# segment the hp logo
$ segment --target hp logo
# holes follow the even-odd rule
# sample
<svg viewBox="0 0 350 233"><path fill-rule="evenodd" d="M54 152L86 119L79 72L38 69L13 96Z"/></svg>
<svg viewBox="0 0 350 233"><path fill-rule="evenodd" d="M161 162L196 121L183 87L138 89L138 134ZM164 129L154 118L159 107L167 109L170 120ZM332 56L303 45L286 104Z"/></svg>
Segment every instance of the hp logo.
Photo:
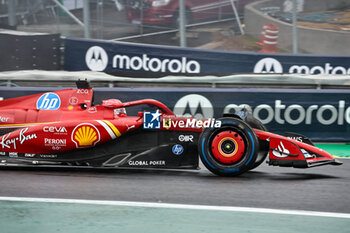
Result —
<svg viewBox="0 0 350 233"><path fill-rule="evenodd" d="M59 109L60 105L61 105L61 101L58 95L54 93L46 93L42 95L41 95L36 104L37 109L40 110L55 110Z"/></svg>
<svg viewBox="0 0 350 233"><path fill-rule="evenodd" d="M177 144L173 146L172 149L173 154L177 155L181 155L183 153L184 149L182 145Z"/></svg>

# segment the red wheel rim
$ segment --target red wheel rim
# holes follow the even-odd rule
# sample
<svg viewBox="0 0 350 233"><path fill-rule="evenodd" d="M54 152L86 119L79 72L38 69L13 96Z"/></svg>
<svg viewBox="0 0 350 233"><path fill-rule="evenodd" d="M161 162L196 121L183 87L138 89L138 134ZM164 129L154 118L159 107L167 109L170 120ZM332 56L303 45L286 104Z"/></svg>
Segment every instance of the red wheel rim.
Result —
<svg viewBox="0 0 350 233"><path fill-rule="evenodd" d="M243 138L237 133L233 131L223 131L216 135L213 140L211 146L212 152L215 158L220 162L224 164L231 164L236 162L240 160L244 154L245 150L245 144Z"/></svg>

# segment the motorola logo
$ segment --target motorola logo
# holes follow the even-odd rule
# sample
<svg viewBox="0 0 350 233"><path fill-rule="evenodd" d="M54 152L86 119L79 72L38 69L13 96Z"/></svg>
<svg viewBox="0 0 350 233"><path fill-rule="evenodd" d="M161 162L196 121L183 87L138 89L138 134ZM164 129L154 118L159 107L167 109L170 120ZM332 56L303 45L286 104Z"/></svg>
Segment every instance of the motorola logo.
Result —
<svg viewBox="0 0 350 233"><path fill-rule="evenodd" d="M87 50L85 58L86 64L89 69L93 71L104 71L106 68L108 64L108 56L106 52L102 47L98 46L95 46L91 47Z"/></svg>
<svg viewBox="0 0 350 233"><path fill-rule="evenodd" d="M334 75L338 74L345 75L350 74L350 67L339 66L335 66L330 63L323 63L325 64L320 64L313 66L312 66L305 64L291 65L288 67L290 68L286 67L285 73L296 74L324 74L328 75L330 74ZM283 68L280 62L273 58L271 58L267 57L269 58L264 58L257 62L254 68L254 73L283 73Z"/></svg>
<svg viewBox="0 0 350 233"><path fill-rule="evenodd" d="M195 94L191 94L185 96L178 100L174 107L174 113L178 116L190 117L194 117L200 119L204 119L213 118L214 115L214 111L213 106L209 100L205 97L201 95Z"/></svg>
<svg viewBox="0 0 350 233"><path fill-rule="evenodd" d="M283 69L281 63L277 60L273 58L264 58L257 62L254 68L254 73L283 73Z"/></svg>

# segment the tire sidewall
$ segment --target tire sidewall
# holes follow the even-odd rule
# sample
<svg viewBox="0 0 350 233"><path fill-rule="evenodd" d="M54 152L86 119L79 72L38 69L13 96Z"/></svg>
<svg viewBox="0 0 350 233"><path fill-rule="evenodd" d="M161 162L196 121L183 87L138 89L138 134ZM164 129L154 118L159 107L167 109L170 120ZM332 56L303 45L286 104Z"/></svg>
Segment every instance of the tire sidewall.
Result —
<svg viewBox="0 0 350 233"><path fill-rule="evenodd" d="M258 140L255 134L253 129L247 124L240 119L232 118L220 118L221 124L221 128L206 128L202 133L199 139L198 146L199 153L202 163L206 166L208 170L218 175L225 176L233 176L238 175L252 168L254 164L258 154L259 146ZM232 164L227 165L219 162L220 161L216 160L211 150L211 146L212 140L217 134L226 130L231 130L239 134L244 140L245 146L245 150L244 154L240 160Z"/></svg>

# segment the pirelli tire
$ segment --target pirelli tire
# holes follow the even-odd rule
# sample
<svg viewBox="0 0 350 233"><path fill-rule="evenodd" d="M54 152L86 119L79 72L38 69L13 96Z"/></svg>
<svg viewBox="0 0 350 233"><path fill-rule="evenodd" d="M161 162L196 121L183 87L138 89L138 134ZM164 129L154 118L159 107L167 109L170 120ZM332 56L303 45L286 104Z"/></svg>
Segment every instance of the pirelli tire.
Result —
<svg viewBox="0 0 350 233"><path fill-rule="evenodd" d="M259 149L259 142L253 129L245 122L237 118L226 117L219 119L221 122L221 128L206 128L201 134L198 143L198 149L201 160L207 169L216 174L222 176L237 176L249 170L253 167L257 157Z"/></svg>

